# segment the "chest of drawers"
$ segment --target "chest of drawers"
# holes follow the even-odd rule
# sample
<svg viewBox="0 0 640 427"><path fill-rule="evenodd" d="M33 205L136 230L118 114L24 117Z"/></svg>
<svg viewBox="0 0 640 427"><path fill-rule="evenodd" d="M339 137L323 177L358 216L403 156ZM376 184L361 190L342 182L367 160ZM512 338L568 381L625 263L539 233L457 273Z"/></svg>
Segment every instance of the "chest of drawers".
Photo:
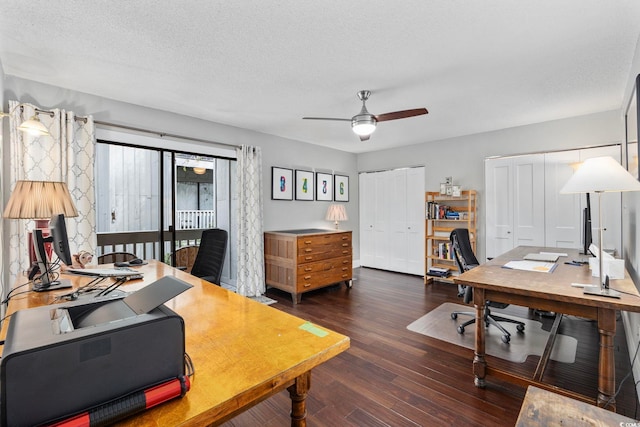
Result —
<svg viewBox="0 0 640 427"><path fill-rule="evenodd" d="M350 288L352 284L352 235L351 231L312 229L298 230L270 231L264 233L265 269L266 285L291 293L294 304L300 302L302 293L341 282L345 282Z"/></svg>

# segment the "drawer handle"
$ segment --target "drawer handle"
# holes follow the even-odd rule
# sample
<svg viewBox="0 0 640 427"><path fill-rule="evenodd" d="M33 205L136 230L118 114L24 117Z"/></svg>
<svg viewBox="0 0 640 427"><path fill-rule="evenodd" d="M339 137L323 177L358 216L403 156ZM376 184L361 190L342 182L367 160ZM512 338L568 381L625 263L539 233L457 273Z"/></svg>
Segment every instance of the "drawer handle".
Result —
<svg viewBox="0 0 640 427"><path fill-rule="evenodd" d="M313 260L313 256L308 256L304 258L308 261Z"/></svg>
<svg viewBox="0 0 640 427"><path fill-rule="evenodd" d="M340 277L345 278L346 278L350 275L347 274L344 274Z"/></svg>
<svg viewBox="0 0 640 427"><path fill-rule="evenodd" d="M342 263L345 264L349 263L349 261L347 260L343 260Z"/></svg>
<svg viewBox="0 0 640 427"><path fill-rule="evenodd" d="M347 243L343 243L342 245L343 247L347 247L350 245Z"/></svg>
<svg viewBox="0 0 640 427"><path fill-rule="evenodd" d="M311 252L314 250L311 248L306 248L305 251L307 253Z"/></svg>
<svg viewBox="0 0 640 427"><path fill-rule="evenodd" d="M312 243L312 241L311 240L308 240L304 241L304 245L305 243L307 245Z"/></svg>
<svg viewBox="0 0 640 427"><path fill-rule="evenodd" d="M305 267L304 271L307 272L313 271L314 270L310 267Z"/></svg>
<svg viewBox="0 0 640 427"><path fill-rule="evenodd" d="M310 287L312 285L310 283L306 283L302 286L306 287Z"/></svg>
<svg viewBox="0 0 640 427"><path fill-rule="evenodd" d="M312 278L310 277L312 276L308 275L304 277L305 280L309 280Z"/></svg>
<svg viewBox="0 0 640 427"><path fill-rule="evenodd" d="M349 269L347 267L343 267L342 270L342 271L346 271Z"/></svg>
<svg viewBox="0 0 640 427"><path fill-rule="evenodd" d="M350 251L348 250L343 250L342 253L345 254L349 254Z"/></svg>
<svg viewBox="0 0 640 427"><path fill-rule="evenodd" d="M343 235L342 240L347 240L348 238L348 236L344 236Z"/></svg>

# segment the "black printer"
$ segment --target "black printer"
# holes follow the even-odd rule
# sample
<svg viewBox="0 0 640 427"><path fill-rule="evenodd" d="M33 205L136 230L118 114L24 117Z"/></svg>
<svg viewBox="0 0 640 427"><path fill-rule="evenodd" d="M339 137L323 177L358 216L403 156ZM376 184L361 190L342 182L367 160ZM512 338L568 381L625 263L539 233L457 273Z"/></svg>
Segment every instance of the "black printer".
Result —
<svg viewBox="0 0 640 427"><path fill-rule="evenodd" d="M17 311L11 316L0 365L1 397L1 426L33 426L47 424L81 414L119 399L177 378L183 380L185 373L184 364L185 346L183 318L162 304L192 286L169 275L123 298L95 298L91 296L74 301Z"/></svg>

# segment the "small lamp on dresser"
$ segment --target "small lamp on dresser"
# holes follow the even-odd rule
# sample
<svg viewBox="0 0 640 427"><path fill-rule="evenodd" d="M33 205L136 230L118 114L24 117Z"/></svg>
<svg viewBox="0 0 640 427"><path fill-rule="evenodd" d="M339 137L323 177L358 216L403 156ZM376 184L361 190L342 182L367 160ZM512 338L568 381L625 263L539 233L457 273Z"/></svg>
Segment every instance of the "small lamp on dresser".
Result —
<svg viewBox="0 0 640 427"><path fill-rule="evenodd" d="M326 218L327 221L334 221L336 230L339 229L339 221L345 221L349 219L346 213L345 206L341 204L333 204L329 206L327 211Z"/></svg>

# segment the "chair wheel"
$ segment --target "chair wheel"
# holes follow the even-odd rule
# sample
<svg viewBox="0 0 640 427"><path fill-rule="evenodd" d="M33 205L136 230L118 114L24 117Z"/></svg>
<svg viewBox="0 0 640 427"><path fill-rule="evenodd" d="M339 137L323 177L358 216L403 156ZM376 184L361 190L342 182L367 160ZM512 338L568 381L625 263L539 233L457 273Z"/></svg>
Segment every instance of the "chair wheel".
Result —
<svg viewBox="0 0 640 427"><path fill-rule="evenodd" d="M517 327L516 328L518 332L524 332L525 328L525 326L521 324L517 324Z"/></svg>
<svg viewBox="0 0 640 427"><path fill-rule="evenodd" d="M458 326L457 331L459 334L463 334L465 329L463 326Z"/></svg>
<svg viewBox="0 0 640 427"><path fill-rule="evenodd" d="M506 344L508 344L510 341L510 336L508 335L503 335L501 338L502 342Z"/></svg>
<svg viewBox="0 0 640 427"><path fill-rule="evenodd" d="M458 316L457 313L451 313L451 318L454 320L456 320Z"/></svg>

